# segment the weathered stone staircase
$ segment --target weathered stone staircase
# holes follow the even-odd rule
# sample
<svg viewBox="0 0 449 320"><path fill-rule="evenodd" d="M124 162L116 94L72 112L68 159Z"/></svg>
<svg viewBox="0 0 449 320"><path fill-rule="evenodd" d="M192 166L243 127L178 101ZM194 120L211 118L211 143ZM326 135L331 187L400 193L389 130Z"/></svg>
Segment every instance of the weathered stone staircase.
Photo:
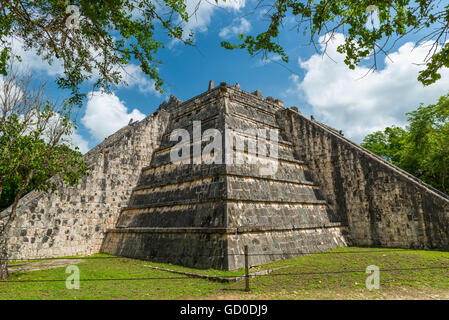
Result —
<svg viewBox="0 0 449 320"><path fill-rule="evenodd" d="M151 164L143 169L137 187L133 190L128 206L122 210L115 229L109 230L102 251L114 254L205 268L235 269L243 266L243 245L249 245L252 255L250 261L253 265L312 252L324 250L348 244L345 238L346 225L343 217L336 215L328 206L320 192L320 186L312 181L307 165L295 155L293 144L282 136L282 130L276 120L276 114L284 109L274 101L267 101L233 87L221 86L169 110L171 114L170 121L159 148L154 151ZM202 135L209 129L218 129L221 135L223 150L227 141L226 130L233 130L234 136L246 141L245 150L232 149L235 156L239 155L244 158L243 164L225 164L224 149L220 164L195 164L192 156L190 164L172 163L169 153L177 142L170 141L170 134L176 129L185 129L193 136L193 121L200 121ZM277 145L277 170L271 175L261 175L261 164L248 150L248 139L256 139L250 135L258 130L276 130L280 133ZM274 143L267 134L266 143L270 153ZM201 139L201 151L209 143L209 139ZM190 146L199 141L191 141ZM266 161L274 161L268 157Z"/></svg>
<svg viewBox="0 0 449 320"><path fill-rule="evenodd" d="M235 269L244 265L243 249L246 244L250 251L250 264L254 265L346 245L371 245L387 247L449 249L449 196L437 190L343 137L339 131L302 115L297 108L283 108L281 101L268 97L264 100L260 92L251 93L223 84L185 102L172 97L152 114L119 130L86 154L85 159L91 170L76 187L62 186L54 193L31 192L20 200L17 217L7 238L10 259L34 259L92 254L101 251L119 255L205 268ZM215 148L213 155L225 159L225 155L243 156L243 164L221 162L214 164L201 163L197 157L187 164L173 163L169 155L178 141L169 141L172 130L183 128L193 137L193 121L201 122L201 150L211 146L210 129L220 130L222 146L239 138L246 138L246 150L235 147L221 155ZM258 141L265 141L269 151L267 159L248 150L256 129L279 130L278 144L269 135L265 138L258 137ZM277 164L277 169L269 174L261 171L268 164ZM0 212L0 219L5 218L11 209ZM271 152L276 145L279 159ZM194 147L199 145L200 138L195 138ZM236 135L225 135L231 128Z"/></svg>

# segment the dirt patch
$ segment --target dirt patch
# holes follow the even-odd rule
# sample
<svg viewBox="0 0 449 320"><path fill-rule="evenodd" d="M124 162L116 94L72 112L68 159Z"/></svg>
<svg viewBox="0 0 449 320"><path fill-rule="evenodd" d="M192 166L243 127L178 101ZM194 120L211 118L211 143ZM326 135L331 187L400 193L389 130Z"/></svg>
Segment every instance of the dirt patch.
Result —
<svg viewBox="0 0 449 320"><path fill-rule="evenodd" d="M35 271L49 269L59 268L64 267L69 265L78 264L86 261L82 259L53 259L51 260L35 261L21 264L19 265L12 265L8 267L9 272L13 273L16 272L22 272Z"/></svg>
<svg viewBox="0 0 449 320"><path fill-rule="evenodd" d="M449 289L435 288L423 286L419 287L403 286L388 286L377 290L369 291L366 289L359 288L323 289L317 289L299 290L291 292L285 292L281 291L276 293L246 293L242 291L229 292L205 297L190 299L207 300L233 300L240 299L244 300L248 299L255 300L281 300L285 299L292 300L378 300L449 300Z"/></svg>

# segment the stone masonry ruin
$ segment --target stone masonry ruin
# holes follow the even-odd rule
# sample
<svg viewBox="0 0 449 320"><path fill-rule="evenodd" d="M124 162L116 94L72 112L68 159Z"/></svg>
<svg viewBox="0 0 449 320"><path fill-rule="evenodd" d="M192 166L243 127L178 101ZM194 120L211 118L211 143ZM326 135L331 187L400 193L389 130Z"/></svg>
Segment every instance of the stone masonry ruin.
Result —
<svg viewBox="0 0 449 320"><path fill-rule="evenodd" d="M349 245L368 245L390 247L436 249L448 250L449 246L449 197L345 138L340 132L321 123L303 116L296 107L284 108L283 103L271 97L264 99L261 92L248 93L235 86L222 83L183 103L173 96L152 114L119 130L84 156L92 171L75 187L62 187L54 193L31 192L20 200L19 214L9 236L9 253L11 259L24 259L82 255L103 252L116 255L195 267L233 270L243 266L243 249L246 244L251 252L250 264L255 265ZM201 122L201 134L215 128L222 132L222 146L229 142L225 132L229 129L248 142L247 130L278 130L277 152L277 170L268 176L260 173L260 164L249 161L252 155L246 151L239 155L246 160L243 164L215 163L173 163L169 153L177 142L170 139L170 134L177 129L185 129L192 135L194 121ZM274 142L267 135L266 144L270 150ZM199 143L202 149L208 142L200 138ZM235 157L241 151L232 148ZM0 214L8 215L8 209Z"/></svg>

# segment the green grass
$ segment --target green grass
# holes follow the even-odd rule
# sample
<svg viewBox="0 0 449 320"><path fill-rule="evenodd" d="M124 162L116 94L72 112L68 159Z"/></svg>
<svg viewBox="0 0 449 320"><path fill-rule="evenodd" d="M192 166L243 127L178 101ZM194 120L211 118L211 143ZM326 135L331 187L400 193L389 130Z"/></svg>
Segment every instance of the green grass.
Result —
<svg viewBox="0 0 449 320"><path fill-rule="evenodd" d="M144 265L149 265L200 274L223 276L243 275L243 270L231 271L201 270L160 263L123 258L104 259L109 255L100 254L94 255L95 259L86 259L84 263L77 264L80 270L81 281L79 290L68 290L65 285L66 273L64 268L12 273L9 281L0 283L0 299L189 299L240 298L287 299L344 298L362 299L393 298L449 298L449 252L434 251L352 247L337 249L325 252L272 263L254 268L258 270L285 267L265 276L261 276L251 280L251 293L243 292L244 283L218 283L149 268ZM369 291L365 288L366 268L369 264L380 267L380 290ZM27 280L55 280L63 280L58 282L13 282ZM423 270L391 270L401 268L407 269L418 268L435 268ZM144 278L140 280L124 280L131 278ZM104 279L99 281L90 281L86 279ZM146 278L172 278L150 280Z"/></svg>

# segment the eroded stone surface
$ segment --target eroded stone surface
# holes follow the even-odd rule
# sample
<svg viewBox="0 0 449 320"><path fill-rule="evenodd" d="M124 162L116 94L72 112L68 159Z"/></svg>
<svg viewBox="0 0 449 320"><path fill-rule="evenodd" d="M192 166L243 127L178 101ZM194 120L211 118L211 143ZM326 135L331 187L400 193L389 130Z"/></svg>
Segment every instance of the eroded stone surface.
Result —
<svg viewBox="0 0 449 320"><path fill-rule="evenodd" d="M285 109L279 101L270 97L265 100L260 92L251 93L223 84L183 103L173 96L151 115L120 130L88 153L85 157L92 167L91 175L75 188L61 188L56 194L31 193L21 200L21 213L12 230L9 240L11 259L40 258L94 253L100 251L123 256L204 268L235 269L243 266L243 249L246 244L250 251L250 264L255 265L352 244L418 248L449 249L449 201L448 197L344 138L338 130L302 116L295 108ZM177 142L169 139L174 129L185 129L192 135L194 121L201 121L201 133L216 128L222 133L222 146L226 145L225 129L236 130L236 136L250 138L249 129L279 130L277 171L268 176L261 173L261 163L252 163L254 156L247 152L234 151L234 156L242 156L243 164L224 164L212 164L196 163L194 158L187 164L172 163L169 153ZM201 151L210 141L200 141ZM266 142L271 149L272 142L267 137Z"/></svg>
<svg viewBox="0 0 449 320"><path fill-rule="evenodd" d="M128 208L123 210L116 228L110 231L105 238L103 250L108 253L204 268L235 269L244 266L243 251L245 244L250 247L250 264L256 265L349 244L348 230L341 217L328 207L320 191L320 186L311 180L308 166L296 156L293 144L283 134L275 115L284 109L274 98L263 100L260 95L252 95L233 87L223 85L180 105L173 113L160 147L154 153L150 166L144 169L138 185L131 196ZM277 130L279 138L278 150L278 168L270 175L261 174L261 164L248 151L248 140L245 143L245 152L233 150L234 156L241 155L244 163L225 164L225 154L221 159L221 164L173 164L170 160L170 150L176 143L168 140L170 131L186 128L193 137L193 121L200 121L202 133L211 128L218 129L221 133L224 147L228 138L224 130L233 130L239 139L254 139L252 135L259 130L265 130L269 156L273 142L268 139L268 130ZM208 144L203 141L202 148Z"/></svg>
<svg viewBox="0 0 449 320"><path fill-rule="evenodd" d="M372 245L411 248L437 248L445 250L449 249L449 197L407 173L348 140L331 128L314 121L309 120L293 110L286 110L279 114L278 120L293 143L300 159L308 163L313 180L320 184L323 195L332 209L346 216L351 236L355 245Z"/></svg>
<svg viewBox="0 0 449 320"><path fill-rule="evenodd" d="M20 200L18 211L18 217L12 226L8 241L9 249L9 255L11 259L26 259L81 255L99 252L107 229L111 228L115 225L121 208L126 207L132 190L138 182L141 168L150 163L152 152L159 144L163 130L168 121L169 113L162 109L139 122L135 122L119 130L85 155L86 161L91 168L89 175L85 177L79 185L74 187L62 187L53 194L48 194L41 192L31 192ZM1 214L8 214L8 209Z"/></svg>
<svg viewBox="0 0 449 320"><path fill-rule="evenodd" d="M22 263L24 264L15 265L13 264L8 267L9 272L26 272L43 270L50 269L60 268L81 263L86 261L83 259L54 259L52 260L37 261Z"/></svg>

